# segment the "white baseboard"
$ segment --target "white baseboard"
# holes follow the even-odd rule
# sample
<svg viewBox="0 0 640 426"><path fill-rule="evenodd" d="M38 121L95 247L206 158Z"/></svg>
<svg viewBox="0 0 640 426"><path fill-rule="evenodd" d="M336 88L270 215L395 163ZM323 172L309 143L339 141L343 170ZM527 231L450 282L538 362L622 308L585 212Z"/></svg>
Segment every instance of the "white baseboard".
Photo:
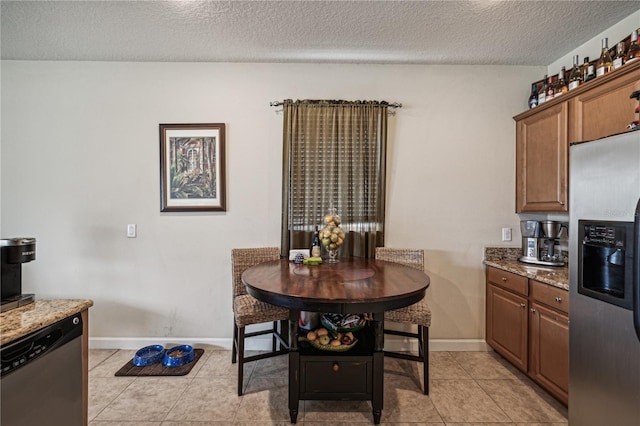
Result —
<svg viewBox="0 0 640 426"><path fill-rule="evenodd" d="M89 349L139 349L146 346L153 345L162 345L167 348L176 345L190 345L198 347L206 346L210 346L214 349L226 350L230 350L232 346L232 338L153 338L142 337L120 338L116 337L110 338L93 338L89 337ZM268 349L270 340L262 339L266 342L255 342ZM248 342L259 339L249 339ZM247 349L254 349L247 346Z"/></svg>
<svg viewBox="0 0 640 426"><path fill-rule="evenodd" d="M145 346L158 344L167 347L186 344L192 345L197 347L210 346L215 349L230 350L232 346L232 338L145 338L139 337L133 338L112 338L89 338L89 349L139 349ZM491 349L483 339L429 339L429 351L490 351ZM417 342L389 335L385 340L385 349L392 351L417 351ZM271 338L261 336L246 340L245 346L246 350L271 350Z"/></svg>

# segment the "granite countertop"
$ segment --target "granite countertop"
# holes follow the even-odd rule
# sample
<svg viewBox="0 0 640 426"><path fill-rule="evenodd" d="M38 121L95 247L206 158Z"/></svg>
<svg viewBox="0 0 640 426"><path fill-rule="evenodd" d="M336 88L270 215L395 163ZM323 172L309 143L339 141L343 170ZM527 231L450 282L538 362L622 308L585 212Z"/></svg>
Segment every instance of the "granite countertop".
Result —
<svg viewBox="0 0 640 426"><path fill-rule="evenodd" d="M85 299L56 299L54 300L37 300L33 303L28 304L2 313L0 313L0 345L3 345L75 314L87 309L93 305L93 301Z"/></svg>
<svg viewBox="0 0 640 426"><path fill-rule="evenodd" d="M545 283L546 284L569 291L569 280L568 267L550 267L524 263L517 260L521 253L521 248L485 248L485 257L484 264L490 266Z"/></svg>

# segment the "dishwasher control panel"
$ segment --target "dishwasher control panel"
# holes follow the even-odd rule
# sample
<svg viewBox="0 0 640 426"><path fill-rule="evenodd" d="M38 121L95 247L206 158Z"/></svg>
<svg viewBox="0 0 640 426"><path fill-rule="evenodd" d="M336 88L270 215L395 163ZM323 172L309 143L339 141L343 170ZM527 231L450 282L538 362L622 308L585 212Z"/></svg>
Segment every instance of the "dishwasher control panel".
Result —
<svg viewBox="0 0 640 426"><path fill-rule="evenodd" d="M0 350L0 357L1 361L0 372L0 377L4 376L36 359L59 346L73 339L82 335L82 320L80 314L76 314L28 335L20 338L3 346Z"/></svg>

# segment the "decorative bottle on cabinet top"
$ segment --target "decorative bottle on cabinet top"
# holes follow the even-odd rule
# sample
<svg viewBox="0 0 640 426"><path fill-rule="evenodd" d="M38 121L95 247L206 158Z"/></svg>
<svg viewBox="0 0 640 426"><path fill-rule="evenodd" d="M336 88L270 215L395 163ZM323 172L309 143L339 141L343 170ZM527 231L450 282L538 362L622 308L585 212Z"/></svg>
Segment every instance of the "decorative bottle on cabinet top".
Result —
<svg viewBox="0 0 640 426"><path fill-rule="evenodd" d="M554 98L556 93L555 86L553 83L553 78L554 77L551 76L547 77L546 93L545 100L547 102Z"/></svg>
<svg viewBox="0 0 640 426"><path fill-rule="evenodd" d="M610 72L612 68L612 59L608 47L608 38L602 38L602 49L601 54L596 64L596 77L600 77Z"/></svg>
<svg viewBox="0 0 640 426"><path fill-rule="evenodd" d="M538 104L538 100L537 83L532 83L531 93L529 98L528 101L529 108L533 108L537 106Z"/></svg>
<svg viewBox="0 0 640 426"><path fill-rule="evenodd" d="M590 63L589 57L585 57L584 59L583 68L583 82L585 83L595 78L596 77L594 68L593 64Z"/></svg>
<svg viewBox="0 0 640 426"><path fill-rule="evenodd" d="M545 75L543 79L542 87L538 94L538 105L542 105L546 102L547 82L547 75Z"/></svg>
<svg viewBox="0 0 640 426"><path fill-rule="evenodd" d="M624 51L625 43L621 41L617 44L616 48L616 52L613 58L612 67L613 70L620 68L624 63L625 52Z"/></svg>
<svg viewBox="0 0 640 426"><path fill-rule="evenodd" d="M569 83L568 87L570 91L578 87L581 83L581 74L579 62L579 56L575 55L573 59L573 67L570 74L569 79Z"/></svg>
<svg viewBox="0 0 640 426"><path fill-rule="evenodd" d="M567 92L568 88L567 83L565 77L565 73L566 71L564 66L563 66L560 71L558 75L558 79L556 87L555 96L558 96L563 94Z"/></svg>
<svg viewBox="0 0 640 426"><path fill-rule="evenodd" d="M635 29L631 35L630 45L624 60L624 64L629 63L640 59L640 45L638 41L638 35L639 31Z"/></svg>

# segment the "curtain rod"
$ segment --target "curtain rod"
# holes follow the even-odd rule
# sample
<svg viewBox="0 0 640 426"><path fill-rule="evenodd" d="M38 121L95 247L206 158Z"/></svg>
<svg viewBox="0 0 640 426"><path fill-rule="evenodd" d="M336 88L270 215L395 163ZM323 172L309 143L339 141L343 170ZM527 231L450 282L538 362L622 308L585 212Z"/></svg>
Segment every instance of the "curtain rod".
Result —
<svg viewBox="0 0 640 426"><path fill-rule="evenodd" d="M397 103L393 102L395 103L389 103L385 106L392 108L402 108L402 104L401 103ZM284 102L280 101L272 101L274 102L270 102L270 106L275 107L284 105ZM338 105L345 105L343 104L335 103L337 104L323 104L326 105L331 105L329 106Z"/></svg>

